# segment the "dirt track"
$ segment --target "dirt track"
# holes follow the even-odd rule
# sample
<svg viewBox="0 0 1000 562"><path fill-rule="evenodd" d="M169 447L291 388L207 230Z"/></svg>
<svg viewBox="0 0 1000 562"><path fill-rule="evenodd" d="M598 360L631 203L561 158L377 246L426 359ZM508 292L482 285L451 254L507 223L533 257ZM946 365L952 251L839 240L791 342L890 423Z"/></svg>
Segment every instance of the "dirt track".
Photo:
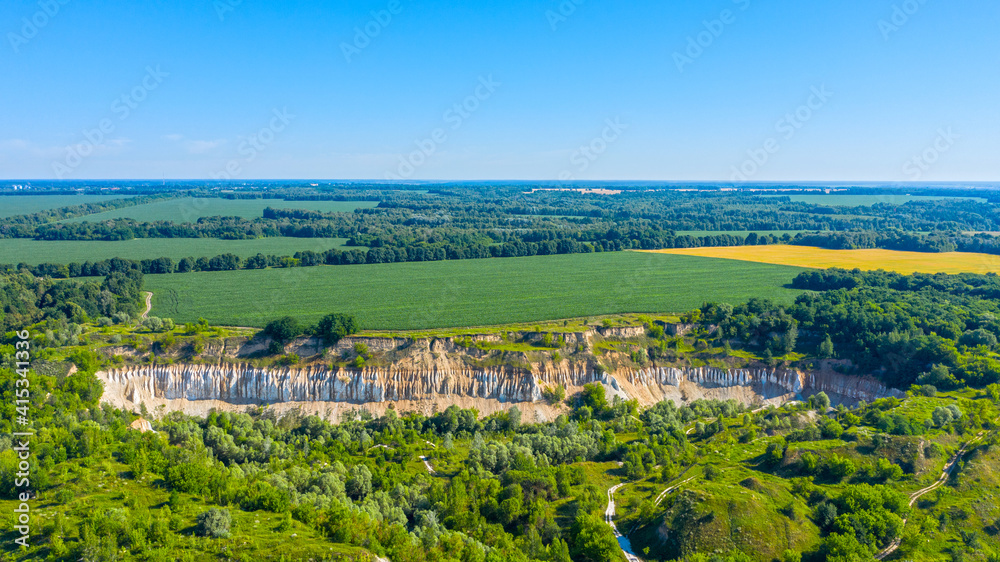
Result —
<svg viewBox="0 0 1000 562"><path fill-rule="evenodd" d="M141 315L141 319L146 319L151 310L152 306L152 302L151 301L153 294L152 292L144 292L145 298L145 303L146 307L144 312Z"/></svg>

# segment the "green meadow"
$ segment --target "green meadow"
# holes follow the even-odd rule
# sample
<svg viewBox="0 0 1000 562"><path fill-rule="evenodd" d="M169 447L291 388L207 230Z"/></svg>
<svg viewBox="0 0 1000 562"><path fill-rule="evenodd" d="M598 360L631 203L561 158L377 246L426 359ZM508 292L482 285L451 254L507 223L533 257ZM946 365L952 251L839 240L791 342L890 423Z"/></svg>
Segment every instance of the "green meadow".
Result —
<svg viewBox="0 0 1000 562"><path fill-rule="evenodd" d="M74 262L97 261L116 257L136 260L165 257L177 260L186 257L209 257L229 253L245 258L258 254L283 256L306 250L321 252L335 248L345 248L346 239L273 237L247 240L227 240L208 238L174 238L136 239L124 241L40 241L28 239L9 239L0 244L0 264L12 264L25 263L31 265L46 263L64 264Z"/></svg>
<svg viewBox="0 0 1000 562"><path fill-rule="evenodd" d="M177 223L194 222L201 218L216 216L237 216L245 218L261 217L265 208L270 207L278 209L300 209L325 212L350 212L360 208L374 208L378 203L374 201L288 201L277 199L234 200L215 198L179 198L162 201L69 219L64 222L95 222L114 219L130 218L141 222L170 221Z"/></svg>
<svg viewBox="0 0 1000 562"><path fill-rule="evenodd" d="M92 203L98 203L110 200L126 198L126 195L10 195L8 196L0 196L0 218L3 218L34 213L46 210Z"/></svg>

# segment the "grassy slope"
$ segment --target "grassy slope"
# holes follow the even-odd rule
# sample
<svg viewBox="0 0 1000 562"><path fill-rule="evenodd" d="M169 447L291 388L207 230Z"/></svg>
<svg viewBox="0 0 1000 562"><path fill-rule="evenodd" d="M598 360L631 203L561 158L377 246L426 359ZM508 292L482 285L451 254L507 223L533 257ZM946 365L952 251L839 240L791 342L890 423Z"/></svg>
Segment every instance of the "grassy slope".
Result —
<svg viewBox="0 0 1000 562"><path fill-rule="evenodd" d="M140 239L110 242L102 241L39 241L27 239L6 239L0 249L0 263L25 263L32 264L95 261L117 257L132 259L167 257L177 260L184 257L211 257L222 254L231 253L245 258L259 253L283 256L306 250L321 252L334 248L344 248L347 239L315 238L311 239L278 237L248 240L227 240L200 238L190 239L178 238Z"/></svg>
<svg viewBox="0 0 1000 562"><path fill-rule="evenodd" d="M287 201L272 199L244 200L181 198L110 211L67 220L66 222L93 222L110 219L131 218L140 221L171 221L180 223L196 221L200 218L214 216L238 216L250 218L262 216L263 210L268 207L283 209L302 209L329 212L350 212L358 208L371 208L376 206L377 202L298 201Z"/></svg>
<svg viewBox="0 0 1000 562"><path fill-rule="evenodd" d="M707 301L741 302L753 296L791 302L800 292L784 288L802 269L732 261L626 252L498 259L179 274L146 277L146 289L154 293L153 314L184 322L206 317L211 323L260 327L270 320L287 314L311 322L332 311L354 313L366 329L416 329L526 322L628 312L664 311L671 312L690 310Z"/></svg>

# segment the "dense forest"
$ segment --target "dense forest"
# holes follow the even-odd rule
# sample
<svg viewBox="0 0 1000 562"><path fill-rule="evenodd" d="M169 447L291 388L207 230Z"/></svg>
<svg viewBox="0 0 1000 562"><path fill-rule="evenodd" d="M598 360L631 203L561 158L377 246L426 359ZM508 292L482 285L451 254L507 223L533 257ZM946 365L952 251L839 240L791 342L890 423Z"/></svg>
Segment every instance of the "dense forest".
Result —
<svg viewBox="0 0 1000 562"><path fill-rule="evenodd" d="M980 387L1000 382L1000 364L995 354L1000 333L1000 277L994 274L929 275L925 274L903 275L881 271L871 272L831 269L804 272L795 278L793 286L815 292L804 294L790 308L757 299L735 307L724 304L707 304L694 314L701 322L718 327L718 337L735 340L744 345L765 349L767 356L783 355L797 349L819 358L839 358L849 360L856 372L875 374L891 387L906 388L917 383L950 390L966 385Z"/></svg>

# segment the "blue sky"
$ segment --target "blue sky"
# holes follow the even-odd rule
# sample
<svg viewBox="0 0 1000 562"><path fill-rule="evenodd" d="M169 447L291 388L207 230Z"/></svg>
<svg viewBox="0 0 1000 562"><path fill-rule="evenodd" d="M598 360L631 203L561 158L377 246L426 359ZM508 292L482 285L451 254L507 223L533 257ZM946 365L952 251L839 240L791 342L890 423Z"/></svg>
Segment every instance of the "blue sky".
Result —
<svg viewBox="0 0 1000 562"><path fill-rule="evenodd" d="M1000 4L993 0L857 0L825 1L701 0L613 2L609 0L348 1L164 0L149 2L62 0L8 0L0 17L0 108L0 179L166 178L493 179L994 181L1000 178L1000 32Z"/></svg>

